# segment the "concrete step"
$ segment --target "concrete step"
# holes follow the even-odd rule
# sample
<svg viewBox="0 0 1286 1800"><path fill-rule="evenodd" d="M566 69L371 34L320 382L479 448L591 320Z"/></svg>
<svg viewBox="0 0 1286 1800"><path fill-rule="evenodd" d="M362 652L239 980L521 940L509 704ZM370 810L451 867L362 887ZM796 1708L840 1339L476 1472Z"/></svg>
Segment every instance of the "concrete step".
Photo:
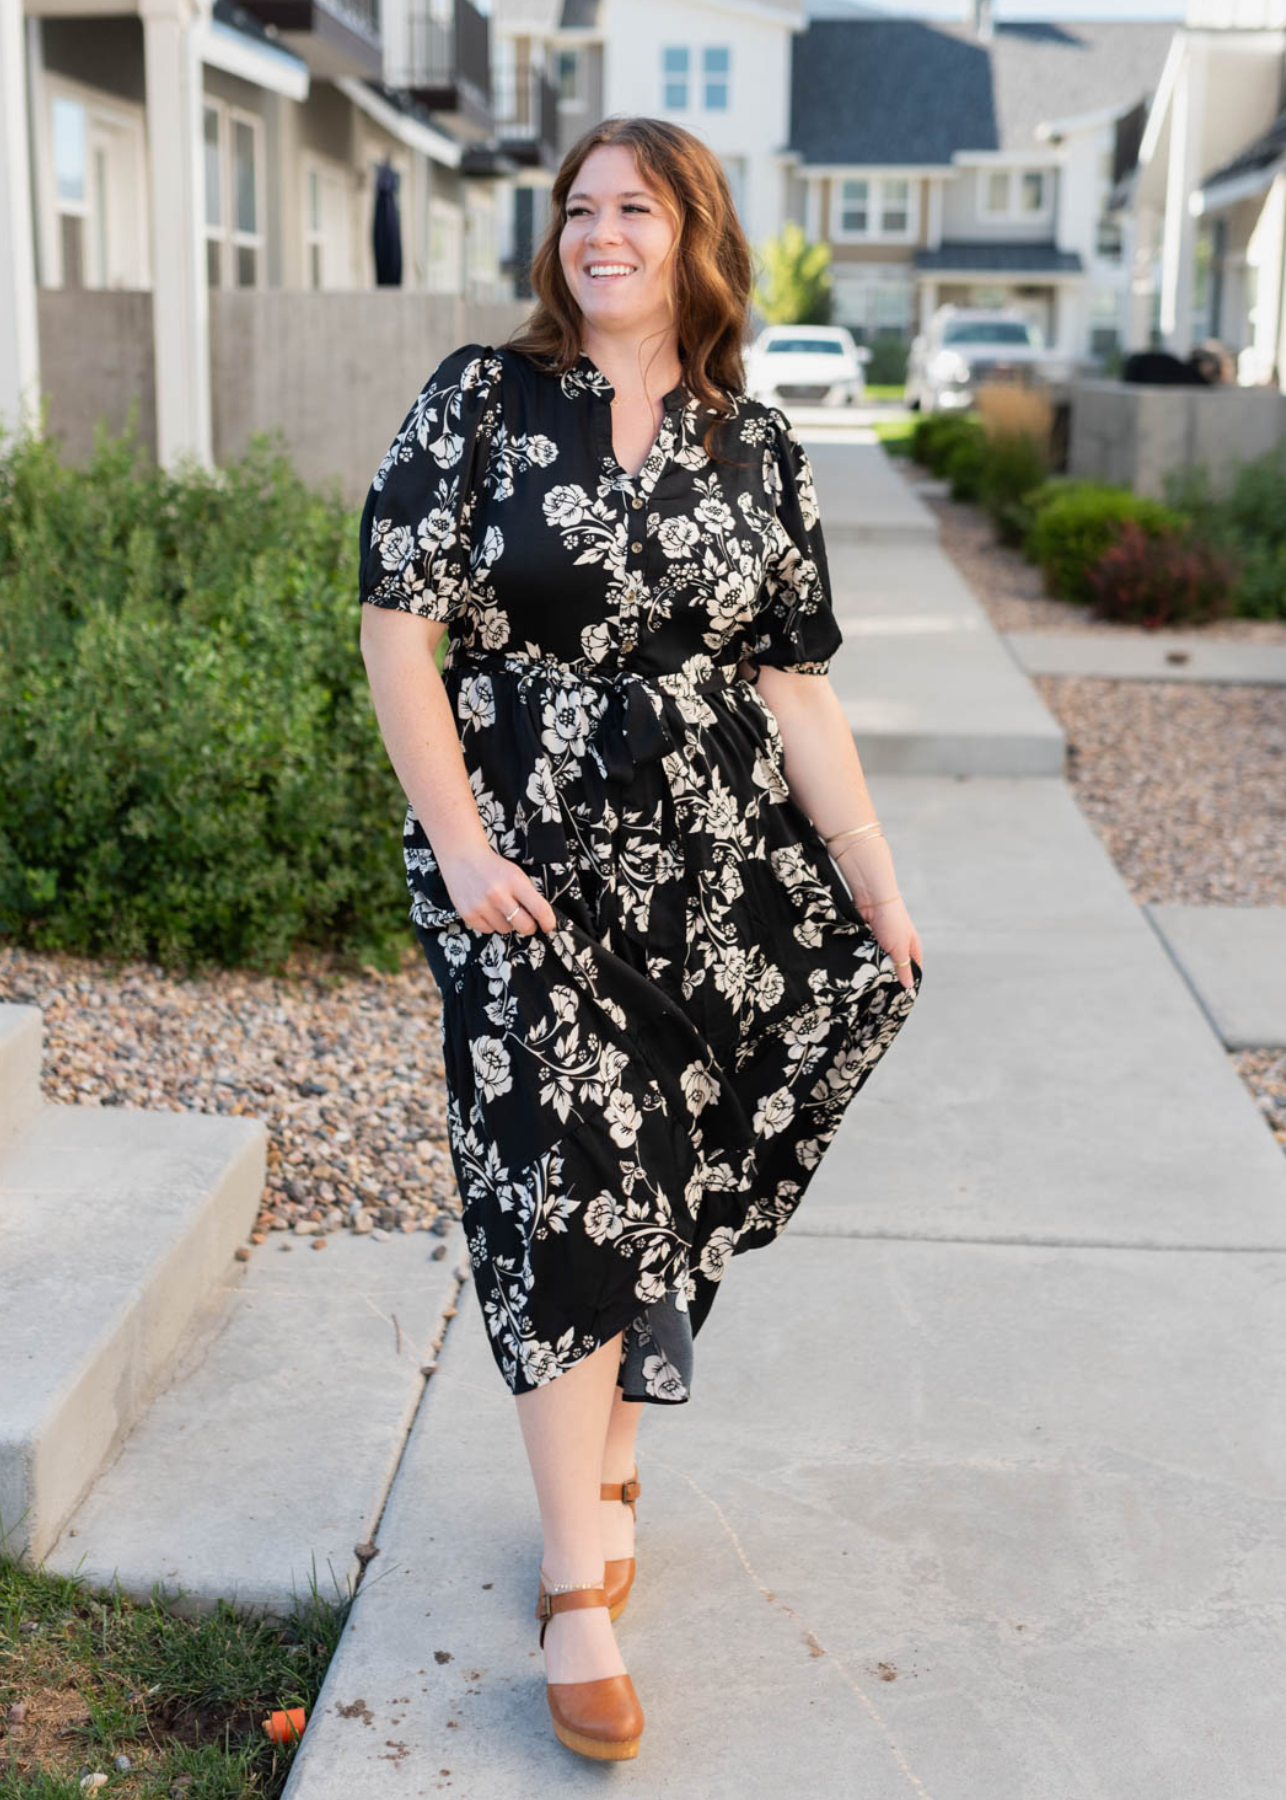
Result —
<svg viewBox="0 0 1286 1800"><path fill-rule="evenodd" d="M902 892L922 941L924 976L913 1018L853 1109L859 1153L824 1158L793 1230L864 1238L931 1238L1171 1250L1286 1251L1286 1159L1204 1013L1064 781L884 777L872 785ZM1224 990L1242 984L1224 968Z"/></svg>
<svg viewBox="0 0 1286 1800"><path fill-rule="evenodd" d="M42 1055L43 1017L38 1006L4 1003L0 1007L0 1148L8 1143L34 1120L42 1103L40 1080Z"/></svg>
<svg viewBox="0 0 1286 1800"><path fill-rule="evenodd" d="M841 540L827 541L836 613L845 641L832 666L831 681L845 707L864 766L868 772L918 775L1045 776L1062 774L1065 757L1065 735L954 566L934 542L890 544Z"/></svg>
<svg viewBox="0 0 1286 1800"><path fill-rule="evenodd" d="M252 1227L262 1196L266 1155L266 1128L256 1119L47 1104L0 1152L0 1541L8 1554L39 1561L100 1470L147 1406L190 1322L218 1283L236 1280L235 1249Z"/></svg>
<svg viewBox="0 0 1286 1800"><path fill-rule="evenodd" d="M1286 644L1210 638L1189 632L1120 630L1111 632L1068 632L1010 631L1002 634L1008 649L1028 674L1090 677L1107 679L1269 685L1286 685Z"/></svg>
<svg viewBox="0 0 1286 1800"><path fill-rule="evenodd" d="M1226 1047L1232 1050L1286 1047L1286 906L1242 907L1150 903L1143 909Z"/></svg>
<svg viewBox="0 0 1286 1800"><path fill-rule="evenodd" d="M374 1536L408 1431L427 1386L423 1370L436 1354L468 1258L458 1222L443 1236L420 1232L385 1240L331 1233L319 1252L307 1236L271 1232L234 1277L220 1278L167 1372L167 1381L63 1529L44 1566L147 1600L156 1581L176 1595L172 1609L191 1615L211 1610L224 1597L242 1612L284 1617L308 1602L312 1584L332 1602L353 1594L363 1565L356 1549Z"/></svg>

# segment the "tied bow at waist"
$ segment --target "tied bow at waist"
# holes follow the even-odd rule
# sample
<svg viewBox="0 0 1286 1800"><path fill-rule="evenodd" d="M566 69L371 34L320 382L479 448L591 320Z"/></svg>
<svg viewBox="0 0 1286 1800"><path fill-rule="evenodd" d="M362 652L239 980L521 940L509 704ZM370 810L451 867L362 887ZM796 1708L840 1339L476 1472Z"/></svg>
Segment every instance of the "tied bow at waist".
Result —
<svg viewBox="0 0 1286 1800"><path fill-rule="evenodd" d="M603 692L604 704L592 740L608 779L621 784L632 782L638 765L652 762L680 748L686 734L686 722L667 681L672 679L680 692L705 692L727 687L735 680L735 672L717 664L711 674L701 681L649 676L631 669L582 673L553 661L529 657L519 652L484 652L455 656L446 668L465 672L506 670L519 676L540 675L554 687L591 687Z"/></svg>

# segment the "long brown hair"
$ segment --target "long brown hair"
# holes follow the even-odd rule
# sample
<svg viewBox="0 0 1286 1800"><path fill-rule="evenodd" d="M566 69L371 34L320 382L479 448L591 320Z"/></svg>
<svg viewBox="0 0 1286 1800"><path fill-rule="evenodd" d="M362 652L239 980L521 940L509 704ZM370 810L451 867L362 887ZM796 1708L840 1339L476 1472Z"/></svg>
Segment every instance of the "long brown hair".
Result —
<svg viewBox="0 0 1286 1800"><path fill-rule="evenodd" d="M534 310L505 343L560 376L580 358L583 313L567 288L559 255L567 197L587 155L598 145L623 145L632 151L640 174L654 188L675 224L675 239L670 255L672 313L686 385L694 397L717 415L707 430L704 448L713 457L708 440L732 410L728 398L744 391L743 343L747 333L753 276L751 255L721 163L711 150L688 129L654 117L611 117L590 128L568 149L550 188L549 222L531 263L531 283L537 298Z"/></svg>

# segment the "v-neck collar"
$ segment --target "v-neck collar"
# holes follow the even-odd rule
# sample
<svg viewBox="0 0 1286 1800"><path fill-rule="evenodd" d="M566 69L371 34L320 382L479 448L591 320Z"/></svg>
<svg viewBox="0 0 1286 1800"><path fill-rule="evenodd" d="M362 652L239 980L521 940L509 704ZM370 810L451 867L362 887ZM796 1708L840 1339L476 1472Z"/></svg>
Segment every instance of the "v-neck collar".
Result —
<svg viewBox="0 0 1286 1800"><path fill-rule="evenodd" d="M586 352L582 351L563 379L575 376L574 386L578 386L587 394L605 400L609 405L616 396L615 387ZM667 413L682 408L692 396L684 378L680 377L679 382L663 396L663 405Z"/></svg>
<svg viewBox="0 0 1286 1800"><path fill-rule="evenodd" d="M664 412L660 427L646 458L638 470L632 474L624 469L617 458L612 443L611 401L615 396L615 388L586 352L582 352L561 378L562 391L572 396L582 395L602 403L592 406L590 421L602 476L609 486L644 500L649 498L667 464L677 442L683 410L693 399L683 379L663 397Z"/></svg>

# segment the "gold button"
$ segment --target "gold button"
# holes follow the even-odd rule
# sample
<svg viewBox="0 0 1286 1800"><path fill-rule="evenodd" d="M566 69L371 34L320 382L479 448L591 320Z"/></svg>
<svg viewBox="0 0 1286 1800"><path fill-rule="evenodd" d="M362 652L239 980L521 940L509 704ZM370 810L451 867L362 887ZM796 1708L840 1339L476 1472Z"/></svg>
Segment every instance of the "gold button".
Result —
<svg viewBox="0 0 1286 1800"><path fill-rule="evenodd" d="M637 510L643 506L643 500L638 497L634 497L631 503L633 508Z"/></svg>
<svg viewBox="0 0 1286 1800"><path fill-rule="evenodd" d="M636 646L637 639L630 637L622 640L622 648L626 651L632 651Z"/></svg>
<svg viewBox="0 0 1286 1800"><path fill-rule="evenodd" d="M631 550L635 553L640 553L644 547L640 541L634 541L631 545Z"/></svg>

